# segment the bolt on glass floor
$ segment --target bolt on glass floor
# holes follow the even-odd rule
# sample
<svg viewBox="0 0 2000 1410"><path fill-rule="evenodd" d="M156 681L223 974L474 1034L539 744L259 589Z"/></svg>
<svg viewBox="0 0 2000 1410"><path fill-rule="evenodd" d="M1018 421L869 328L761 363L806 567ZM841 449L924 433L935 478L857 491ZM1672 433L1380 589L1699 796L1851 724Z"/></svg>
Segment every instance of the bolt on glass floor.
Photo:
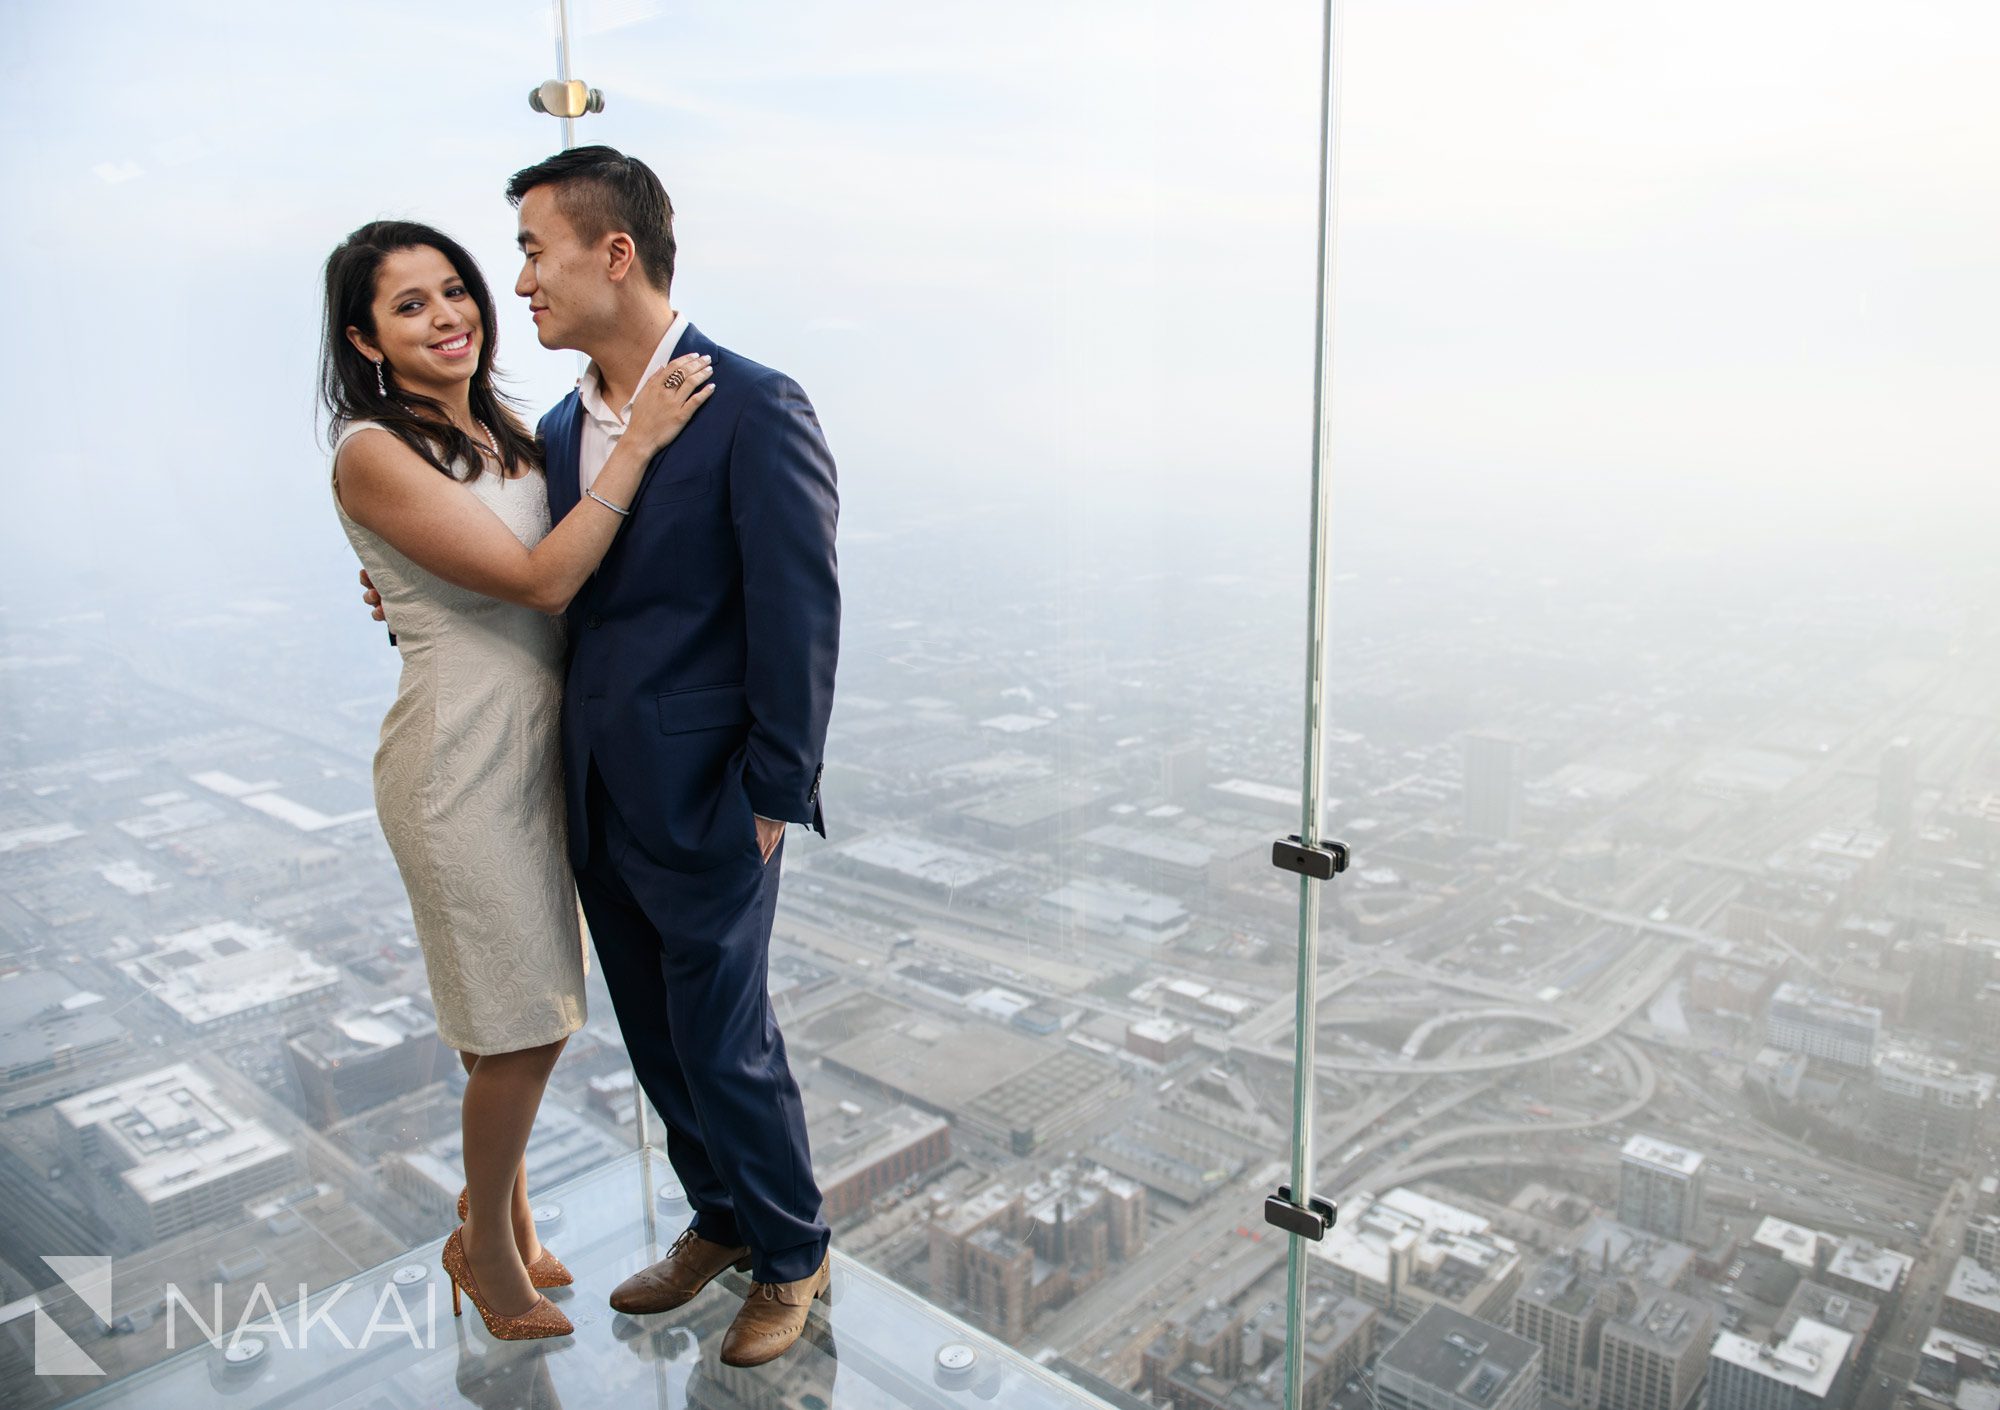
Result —
<svg viewBox="0 0 2000 1410"><path fill-rule="evenodd" d="M747 1370L724 1366L717 1356L724 1333L748 1287L747 1276L730 1271L675 1312L636 1317L612 1311L607 1294L626 1275L662 1257L691 1214L668 1165L657 1151L635 1151L537 1197L538 1228L575 1276L573 1285L546 1291L576 1327L572 1336L511 1343L488 1335L469 1299L455 1319L437 1240L249 1325L218 1328L214 1342L182 1312L182 1351L142 1371L89 1390L35 1401L79 1407L282 1407L294 1410L469 1406L493 1410L616 1407L620 1410L885 1410L889 1407L968 1407L987 1403L1013 1410L1072 1410L1106 1403L841 1254L836 1239L831 1305L817 1302L801 1341L772 1364Z"/></svg>

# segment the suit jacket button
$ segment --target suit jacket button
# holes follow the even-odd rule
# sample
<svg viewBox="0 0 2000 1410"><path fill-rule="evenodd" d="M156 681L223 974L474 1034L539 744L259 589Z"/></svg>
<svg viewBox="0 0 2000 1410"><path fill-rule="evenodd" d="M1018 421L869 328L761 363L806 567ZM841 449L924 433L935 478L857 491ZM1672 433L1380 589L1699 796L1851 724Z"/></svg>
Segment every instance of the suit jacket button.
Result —
<svg viewBox="0 0 2000 1410"><path fill-rule="evenodd" d="M601 619L598 614L592 613L586 618L586 625L588 628L595 629L601 626Z"/></svg>

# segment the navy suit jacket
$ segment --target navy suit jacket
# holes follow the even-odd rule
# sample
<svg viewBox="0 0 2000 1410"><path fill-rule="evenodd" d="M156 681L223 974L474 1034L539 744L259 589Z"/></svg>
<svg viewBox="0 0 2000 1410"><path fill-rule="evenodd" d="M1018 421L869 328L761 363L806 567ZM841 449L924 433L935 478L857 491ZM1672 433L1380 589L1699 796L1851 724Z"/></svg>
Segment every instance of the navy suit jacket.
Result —
<svg viewBox="0 0 2000 1410"><path fill-rule="evenodd" d="M662 865L681 871L708 871L756 846L754 815L804 823L825 837L819 785L836 671L840 610L835 544L838 505L834 464L808 397L793 379L715 345L690 323L676 351L711 356L715 391L673 442L653 458L606 558L569 606L562 734L570 857L577 870L586 862L585 784L593 755L612 801L641 845ZM579 502L578 464L584 411L574 391L546 414L539 423L552 523Z"/></svg>

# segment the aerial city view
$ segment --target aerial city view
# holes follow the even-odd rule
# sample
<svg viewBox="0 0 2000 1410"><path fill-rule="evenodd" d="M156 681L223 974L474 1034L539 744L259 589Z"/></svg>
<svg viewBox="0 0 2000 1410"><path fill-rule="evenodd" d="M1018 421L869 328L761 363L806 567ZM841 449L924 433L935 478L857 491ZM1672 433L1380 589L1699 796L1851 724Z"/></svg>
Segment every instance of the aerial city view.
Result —
<svg viewBox="0 0 2000 1410"><path fill-rule="evenodd" d="M1337 587L1326 827L1355 857L1326 893L1318 1014L1317 1188L1340 1212L1310 1256L1309 1403L1316 1407L1988 1407L2000 1405L2000 1178L1993 1088L2000 1069L2000 617L1970 601L1738 584L1565 591L1496 573L1422 584L1360 560ZM977 508L879 525L855 556L826 788L841 825L790 852L768 981L801 1084L835 1249L1114 1404L1256 1410L1281 1404L1285 1239L1262 1221L1263 1198L1288 1176L1297 881L1270 866L1271 842L1298 828L1297 575L1247 572L1224 550L1160 582L1117 548L1021 573L1035 550L966 552ZM369 756L395 668L378 626L333 592L295 601L225 587L7 608L0 797L0 1181L6 1298L48 1285L46 1252L109 1252L118 1271L109 1328L75 1306L63 1329L113 1378L166 1358L163 1287L214 1285L231 1324L259 1281L318 1291L441 1235L459 1185L458 1061L438 1043L406 903L369 802ZM640 1138L633 1080L594 965L589 1020L558 1064L526 1158L537 1191L628 1161ZM24 1404L57 1403L91 1384L34 1375L25 1325L12 1323L2 1375ZM254 658L218 647L255 631Z"/></svg>
<svg viewBox="0 0 2000 1410"><path fill-rule="evenodd" d="M2000 4L1014 0L1004 8L891 0L455 0L166 5L80 0L11 7L6 486L0 529L0 1410L2000 1410L2000 464L1989 410L2000 373Z"/></svg>

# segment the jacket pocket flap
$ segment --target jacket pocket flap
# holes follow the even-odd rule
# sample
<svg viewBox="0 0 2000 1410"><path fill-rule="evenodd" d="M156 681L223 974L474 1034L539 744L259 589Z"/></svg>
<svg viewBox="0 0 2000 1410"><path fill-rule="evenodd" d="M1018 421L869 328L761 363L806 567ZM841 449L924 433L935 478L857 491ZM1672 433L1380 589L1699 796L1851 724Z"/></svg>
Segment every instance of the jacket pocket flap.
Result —
<svg viewBox="0 0 2000 1410"><path fill-rule="evenodd" d="M639 491L638 500L654 502L670 502L705 494L717 488L722 482L723 477L716 466L700 466L691 470L679 470L670 477L658 478L649 476Z"/></svg>
<svg viewBox="0 0 2000 1410"><path fill-rule="evenodd" d="M656 701L661 733L671 733L730 726L747 722L750 718L745 687L739 683L687 689L658 695Z"/></svg>

